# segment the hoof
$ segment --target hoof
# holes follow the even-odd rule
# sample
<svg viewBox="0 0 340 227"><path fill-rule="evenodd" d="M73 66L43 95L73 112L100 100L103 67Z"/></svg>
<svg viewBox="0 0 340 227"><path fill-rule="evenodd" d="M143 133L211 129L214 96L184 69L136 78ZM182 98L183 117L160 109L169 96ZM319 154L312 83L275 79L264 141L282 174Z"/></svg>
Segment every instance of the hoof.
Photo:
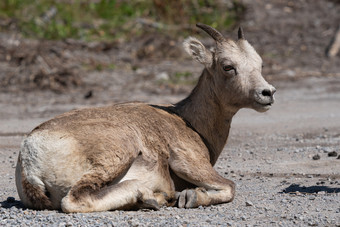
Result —
<svg viewBox="0 0 340 227"><path fill-rule="evenodd" d="M156 200L152 199L148 199L144 201L143 202L140 207L140 208L144 209L159 210L160 208Z"/></svg>
<svg viewBox="0 0 340 227"><path fill-rule="evenodd" d="M185 207L188 208L192 208L197 207L197 194L195 190L188 190L187 193L186 197L187 201Z"/></svg>
<svg viewBox="0 0 340 227"><path fill-rule="evenodd" d="M191 189L186 189L188 190L183 190L183 191L177 194L176 192L176 199L178 195L178 207L181 208L193 208L197 207L197 193L196 191Z"/></svg>

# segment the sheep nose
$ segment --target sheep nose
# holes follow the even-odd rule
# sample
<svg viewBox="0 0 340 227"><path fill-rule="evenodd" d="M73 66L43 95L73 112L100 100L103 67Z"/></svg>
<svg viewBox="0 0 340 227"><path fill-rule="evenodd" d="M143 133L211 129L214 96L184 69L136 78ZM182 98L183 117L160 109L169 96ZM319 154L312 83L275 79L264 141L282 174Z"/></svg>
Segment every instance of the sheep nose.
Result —
<svg viewBox="0 0 340 227"><path fill-rule="evenodd" d="M272 97L276 91L277 90L273 87L272 89L266 89L262 90L261 94L266 97L267 96Z"/></svg>

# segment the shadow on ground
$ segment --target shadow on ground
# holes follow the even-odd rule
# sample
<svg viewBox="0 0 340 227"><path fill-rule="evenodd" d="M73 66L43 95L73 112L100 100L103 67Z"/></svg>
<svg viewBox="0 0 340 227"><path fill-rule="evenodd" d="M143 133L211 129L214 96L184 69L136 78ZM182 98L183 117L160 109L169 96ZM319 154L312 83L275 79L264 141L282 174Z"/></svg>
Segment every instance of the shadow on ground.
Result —
<svg viewBox="0 0 340 227"><path fill-rule="evenodd" d="M293 193L297 192L304 193L317 193L323 191L327 193L340 193L340 188L334 188L326 186L311 186L307 187L305 186L301 186L298 184L291 184L291 185L282 191L281 193Z"/></svg>
<svg viewBox="0 0 340 227"><path fill-rule="evenodd" d="M12 197L8 197L5 201L0 202L0 204L2 208L6 208L9 209L13 207L20 208L24 208L23 203L22 205L21 201L15 200L16 199Z"/></svg>

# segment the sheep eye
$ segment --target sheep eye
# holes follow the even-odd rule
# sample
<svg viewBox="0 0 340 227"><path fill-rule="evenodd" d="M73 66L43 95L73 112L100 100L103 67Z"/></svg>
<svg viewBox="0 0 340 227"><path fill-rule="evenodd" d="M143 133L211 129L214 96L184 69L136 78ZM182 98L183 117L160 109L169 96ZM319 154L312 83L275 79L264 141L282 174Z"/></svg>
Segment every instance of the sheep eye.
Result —
<svg viewBox="0 0 340 227"><path fill-rule="evenodd" d="M227 66L223 66L223 70L225 71L229 71L234 70L235 75L237 75L237 71L236 70L233 66L229 65L225 65Z"/></svg>
<svg viewBox="0 0 340 227"><path fill-rule="evenodd" d="M234 70L234 67L230 65L225 65L227 66L223 66L223 70L226 71Z"/></svg>

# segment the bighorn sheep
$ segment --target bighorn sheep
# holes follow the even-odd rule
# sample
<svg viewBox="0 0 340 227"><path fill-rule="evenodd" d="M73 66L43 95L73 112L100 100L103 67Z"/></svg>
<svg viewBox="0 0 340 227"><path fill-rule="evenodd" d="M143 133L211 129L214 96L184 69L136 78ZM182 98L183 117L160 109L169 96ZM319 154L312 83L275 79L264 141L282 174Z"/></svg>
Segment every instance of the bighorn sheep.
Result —
<svg viewBox="0 0 340 227"><path fill-rule="evenodd" d="M120 209L133 209L144 208L157 209L161 206L174 206L191 208L233 201L235 190L235 183L219 175L213 167L227 141L232 118L240 108L252 108L260 112L268 110L273 105L275 88L267 83L261 74L262 60L253 48L244 38L242 29L239 29L237 42L226 38L219 32L208 25L196 24L216 41L215 51L211 51L195 38L190 37L184 41L184 48L191 56L205 67L196 86L188 97L174 105L162 106L139 103L125 103L104 107L75 110L56 117L38 126L23 140L16 169L16 185L21 200L25 206L35 209L61 209L65 212L90 212Z"/></svg>

